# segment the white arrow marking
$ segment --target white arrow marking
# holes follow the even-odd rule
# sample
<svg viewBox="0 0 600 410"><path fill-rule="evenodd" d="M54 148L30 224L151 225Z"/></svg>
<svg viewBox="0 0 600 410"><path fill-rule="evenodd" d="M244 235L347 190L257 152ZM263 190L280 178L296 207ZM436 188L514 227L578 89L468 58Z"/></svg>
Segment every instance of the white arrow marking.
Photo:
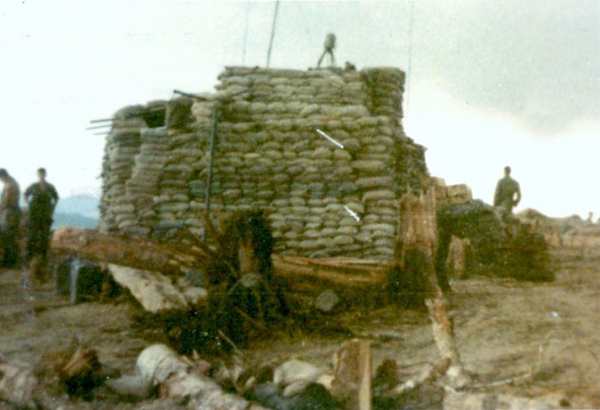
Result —
<svg viewBox="0 0 600 410"><path fill-rule="evenodd" d="M344 207L351 216L355 218L358 223L360 220L359 216L354 212L347 206L344 206Z"/></svg>
<svg viewBox="0 0 600 410"><path fill-rule="evenodd" d="M324 132L319 129L315 130L322 136L324 137L340 148L344 149L344 146L340 143L335 140L329 136Z"/></svg>

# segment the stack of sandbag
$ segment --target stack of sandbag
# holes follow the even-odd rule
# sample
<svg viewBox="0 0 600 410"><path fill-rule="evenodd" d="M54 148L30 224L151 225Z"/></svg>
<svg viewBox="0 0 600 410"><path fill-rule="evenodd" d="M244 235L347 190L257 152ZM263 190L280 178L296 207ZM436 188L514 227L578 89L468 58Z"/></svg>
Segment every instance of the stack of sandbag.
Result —
<svg viewBox="0 0 600 410"><path fill-rule="evenodd" d="M132 201L127 195L126 185L131 176L135 163L135 156L139 153L140 141L140 130L145 126L145 122L137 117L127 118L129 108L136 109L137 105L120 110L115 116L113 127L106 139L106 143L102 174L103 178L102 217L102 226L104 230L122 230L132 227L135 223L135 208Z"/></svg>
<svg viewBox="0 0 600 410"><path fill-rule="evenodd" d="M264 104L281 103L275 106L279 112L291 117L298 113L304 108L300 105L335 105L362 106L365 102L364 82L359 72L353 70L349 71L323 69L306 71L283 69L271 69L243 67L228 67L217 77L221 82L216 88L220 95L230 95L249 91L252 95L254 101L259 101ZM262 114L269 115L265 107L255 105L249 109L251 114ZM242 121L248 117L241 116L234 119ZM238 115L247 113L241 111Z"/></svg>
<svg viewBox="0 0 600 410"><path fill-rule="evenodd" d="M140 202L147 206L150 190L139 189L143 185L131 181L127 192L133 198L124 195L111 199L108 209L114 214L114 205L119 207L121 227L130 227L131 224L151 229L151 224L144 221L155 220L154 228L184 227L192 230L203 230L210 153L208 154L214 109L218 107L210 199L211 215L258 208L266 210L276 242L275 252L305 256L338 256L338 255L389 259L393 254L398 200L408 187L417 188L428 174L423 149L405 135L399 121L402 116L400 103L404 76L399 69L371 69L360 72L354 70L292 70L229 67L220 76L217 94L196 99L189 109L190 124L181 123L188 117L183 108L176 128L169 129L165 161L160 169L158 192L154 197L151 211ZM136 161L135 175L128 178L149 181L141 177L148 165L137 165L137 159L150 158L143 145ZM110 171L105 174L105 181L113 177Z"/></svg>
<svg viewBox="0 0 600 410"><path fill-rule="evenodd" d="M165 128L146 128L141 130L141 143L139 152L135 157L135 165L132 171L131 177L127 182L127 192L133 199L137 217L139 221L139 229L141 234L148 234L156 222L157 216L154 207L154 199L159 193L159 183L162 177L163 169L168 158L167 148L169 139L168 132Z"/></svg>
<svg viewBox="0 0 600 410"><path fill-rule="evenodd" d="M368 89L369 97L369 107L374 115L382 115L397 119L402 118L402 97L404 89L405 75L400 69L391 68L369 68L361 71Z"/></svg>
<svg viewBox="0 0 600 410"><path fill-rule="evenodd" d="M134 198L128 194L127 185L132 176L132 172L136 164L136 156L140 152L141 138L141 131L148 127L147 121L156 109L155 105L149 106L135 105L125 107L117 111L114 115L112 128L106 139L105 151L102 165L103 191L101 202L101 231L129 230L137 225Z"/></svg>
<svg viewBox="0 0 600 410"><path fill-rule="evenodd" d="M448 203L452 204L455 203L464 203L469 201L473 199L472 193L470 188L465 184L457 184L455 185L451 185L447 187L447 191Z"/></svg>
<svg viewBox="0 0 600 410"><path fill-rule="evenodd" d="M436 204L438 208L447 205L465 203L473 199L471 189L465 184L446 185L445 179L433 177L430 180L434 187L436 198Z"/></svg>

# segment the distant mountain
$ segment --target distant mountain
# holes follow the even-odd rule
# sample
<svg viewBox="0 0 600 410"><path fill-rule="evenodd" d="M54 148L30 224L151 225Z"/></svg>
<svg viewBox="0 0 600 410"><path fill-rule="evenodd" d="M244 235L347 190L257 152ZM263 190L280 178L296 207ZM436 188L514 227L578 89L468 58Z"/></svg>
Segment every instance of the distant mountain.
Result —
<svg viewBox="0 0 600 410"><path fill-rule="evenodd" d="M65 225L82 228L93 229L97 228L100 215L99 208L100 201L98 198L86 195L75 195L59 199L53 218L54 219L53 230Z"/></svg>
<svg viewBox="0 0 600 410"><path fill-rule="evenodd" d="M77 214L97 220L100 216L99 208L100 202L99 198L87 195L75 195L59 199L55 212L55 213L70 214Z"/></svg>
<svg viewBox="0 0 600 410"><path fill-rule="evenodd" d="M80 214L72 213L65 213L55 212L53 217L54 221L52 228L55 229L64 226L70 226L78 228L95 229L98 227L98 222L99 222L97 218L91 218Z"/></svg>

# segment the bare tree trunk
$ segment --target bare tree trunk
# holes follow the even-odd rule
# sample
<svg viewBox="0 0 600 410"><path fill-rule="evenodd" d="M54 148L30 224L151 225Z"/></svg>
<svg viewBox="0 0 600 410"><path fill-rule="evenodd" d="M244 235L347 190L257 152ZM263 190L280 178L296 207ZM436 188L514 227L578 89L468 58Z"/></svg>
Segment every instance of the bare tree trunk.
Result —
<svg viewBox="0 0 600 410"><path fill-rule="evenodd" d="M437 248L438 235L437 230L435 192L432 188L418 197L409 192L400 199L399 235L398 235L400 267L405 269L412 259L420 262L420 271L425 281L425 303L427 307L432 325L433 336L442 358L451 360L447 375L453 385L464 385L468 381L462 366L453 330L453 324L448 314L448 302L439 284L435 269L434 260Z"/></svg>

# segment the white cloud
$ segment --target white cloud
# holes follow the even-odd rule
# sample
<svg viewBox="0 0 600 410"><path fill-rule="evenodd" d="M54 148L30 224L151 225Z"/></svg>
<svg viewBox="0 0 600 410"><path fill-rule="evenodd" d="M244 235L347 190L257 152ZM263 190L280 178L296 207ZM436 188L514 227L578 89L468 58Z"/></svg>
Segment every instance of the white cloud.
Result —
<svg viewBox="0 0 600 410"><path fill-rule="evenodd" d="M491 204L496 181L502 177L503 166L510 165L513 170L513 177L521 183L523 199L517 211L530 207L553 216L564 216L576 213L585 216L589 210L600 215L600 192L592 185L596 175L600 175L600 161L596 160L600 149L599 128L597 123L582 122L567 134L551 139L540 139L534 134L523 130L516 119L497 113L480 110L461 104L437 86L430 83L416 83L413 89L408 115L404 122L407 133L414 139L428 148L426 156L429 169L433 175L445 178L448 184L465 183L471 187L475 196Z"/></svg>
<svg viewBox="0 0 600 410"><path fill-rule="evenodd" d="M410 103L405 125L412 138L429 148L427 156L431 171L453 183L468 182L477 196L490 202L493 189L504 165L511 164L524 189L523 204L551 214L586 213L600 202L591 178L600 174L595 157L600 119L600 91L599 2L590 0L446 1L414 2L412 71L409 80ZM63 195L86 186L98 187L104 138L83 130L91 119L108 116L124 105L169 98L174 88L197 92L210 91L224 65L242 64L246 16L249 20L246 55L247 65L265 65L274 2L247 2L103 1L48 0L44 2L13 0L0 3L0 121L3 127L0 165L12 171L23 183L33 180L36 168L44 164ZM408 66L411 2L283 2L281 6L271 65L304 69L317 63L325 33L335 32L338 38L337 62L351 61L358 66Z"/></svg>

